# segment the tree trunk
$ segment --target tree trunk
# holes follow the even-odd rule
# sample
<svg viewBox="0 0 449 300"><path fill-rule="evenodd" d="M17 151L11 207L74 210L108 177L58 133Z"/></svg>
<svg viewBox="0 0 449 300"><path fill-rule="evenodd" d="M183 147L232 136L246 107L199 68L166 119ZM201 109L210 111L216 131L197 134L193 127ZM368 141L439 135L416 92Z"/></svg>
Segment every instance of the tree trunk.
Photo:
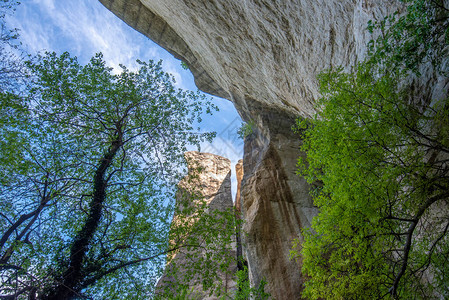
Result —
<svg viewBox="0 0 449 300"><path fill-rule="evenodd" d="M113 159L121 146L122 142L119 140L112 143L109 152L105 154L96 170L94 178L94 192L93 197L89 205L89 211L88 216L82 228L76 236L70 250L70 259L69 264L56 286L42 297L43 300L60 300L71 299L78 295L81 289L80 285L87 274L83 273L83 262L94 235L100 223L103 209L103 205L106 197L107 180L105 178L106 171L111 166Z"/></svg>

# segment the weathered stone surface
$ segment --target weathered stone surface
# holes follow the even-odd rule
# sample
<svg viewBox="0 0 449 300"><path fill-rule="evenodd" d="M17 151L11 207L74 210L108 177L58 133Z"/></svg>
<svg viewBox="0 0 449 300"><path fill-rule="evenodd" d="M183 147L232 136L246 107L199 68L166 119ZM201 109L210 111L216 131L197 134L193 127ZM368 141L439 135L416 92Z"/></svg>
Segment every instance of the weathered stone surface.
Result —
<svg viewBox="0 0 449 300"><path fill-rule="evenodd" d="M241 192L241 186L243 178L244 173L243 166L243 161L242 159L238 161L235 167L237 183L237 188L234 206L235 207L236 223L236 247L237 269L243 271L246 260L243 255L242 234L242 227L240 222L243 217L242 213Z"/></svg>
<svg viewBox="0 0 449 300"><path fill-rule="evenodd" d="M197 201L205 201L209 208L223 211L233 207L230 178L231 172L231 164L229 159L210 153L204 153L196 151L185 152L185 156L188 166L188 174L179 184L179 188L185 190L191 190L195 188L199 188L199 192L205 198Z"/></svg>
<svg viewBox="0 0 449 300"><path fill-rule="evenodd" d="M241 196L240 198L241 192L241 185L243 178L244 173L243 168L243 159L239 160L235 167L237 183L237 188L235 200L235 205L234 203L235 208L239 215L241 212Z"/></svg>
<svg viewBox="0 0 449 300"><path fill-rule="evenodd" d="M275 299L299 299L302 287L303 279L299 271L301 267L295 262L289 260L289 252L294 238L301 238L300 232L301 228L310 226L311 218L317 213L308 193L309 189L305 180L296 176L296 161L299 155L300 139L290 129L287 125L294 121L294 115L279 114L276 110L269 111L261 109L260 122L264 124L263 132L256 131L245 140L245 147L243 188L241 193L245 222L243 230L246 234L243 243L244 247L244 254L248 263L250 279L253 285L257 286L264 277L267 284L267 289ZM269 142L265 139L267 135L271 136Z"/></svg>
<svg viewBox="0 0 449 300"><path fill-rule="evenodd" d="M243 166L245 171L241 191L242 210L246 223L244 228L248 233L245 250L253 286L258 284L263 276L268 282L268 289L276 299L298 299L302 281L298 266L287 258L293 237L300 237L300 228L310 226L310 220L316 213L309 195L307 184L295 174L297 157L302 155L299 150L300 140L290 129L297 116L310 117L314 112L313 102L319 97L316 76L322 70L340 65L349 70L365 56L365 44L372 38L365 30L368 19L379 20L385 15L395 11L399 1L380 0L200 0L99 0L108 8L129 24L187 63L194 74L197 86L204 91L232 100L244 121L252 121L256 124L253 135L246 140ZM431 70L424 70L425 76L416 80L415 89L421 93L440 98L447 93L448 82L432 76Z"/></svg>
<svg viewBox="0 0 449 300"><path fill-rule="evenodd" d="M273 0L268 1L252 0L212 1L196 0L99 0L107 7L129 24L186 62L194 74L198 87L203 90L233 100L241 111L248 108L245 104L249 101L261 102L266 106L270 106L304 115L311 115L313 111L313 101L318 94L316 80L317 73L323 69L338 65L351 66L364 54L364 48L369 38L364 30L368 19L377 18L392 10L390 0L320 0L295 1Z"/></svg>
<svg viewBox="0 0 449 300"><path fill-rule="evenodd" d="M177 201L178 207L196 207L206 204L206 213L213 211L219 211L223 212L233 208L233 204L231 190L231 176L230 160L220 156L208 153L202 153L195 151L185 153L185 155L188 166L188 173L180 182L178 186ZM175 280L172 276L166 274L159 280L157 293L161 293L161 289L167 286L175 288L177 281L183 279L190 264L195 263L191 260L187 261L186 250L182 249L169 256L170 262L167 267L169 269L171 264L175 265L181 269L175 273L179 277ZM208 296L208 292L204 292L201 284L192 280L189 286L190 290L189 299L206 299L213 300L218 298L214 296ZM224 272L220 272L219 276L223 283L224 291L230 294L236 289L236 282L232 276ZM181 219L176 214L173 219L172 226L189 226L189 228L195 228L195 224L198 220L195 214L187 219ZM236 253L235 241L232 245L230 256L235 257ZM230 266L230 274L235 273L237 267L235 263ZM193 232L187 232L187 235L197 234L194 229ZM194 193L201 197L190 197ZM201 251L201 248L193 250L194 251Z"/></svg>

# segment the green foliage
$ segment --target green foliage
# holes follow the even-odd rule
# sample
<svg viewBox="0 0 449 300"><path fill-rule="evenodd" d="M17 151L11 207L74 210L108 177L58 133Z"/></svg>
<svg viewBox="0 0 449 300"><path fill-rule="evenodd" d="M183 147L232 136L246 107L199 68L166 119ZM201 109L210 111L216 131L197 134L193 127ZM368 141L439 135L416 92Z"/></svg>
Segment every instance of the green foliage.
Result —
<svg viewBox="0 0 449 300"><path fill-rule="evenodd" d="M232 299L239 300L243 300L254 299L259 300L270 299L270 294L266 293L265 290L266 281L264 280L261 281L258 287L250 287L249 279L248 274L248 268L244 265L242 270L238 270L236 274L237 284L238 289L234 298Z"/></svg>
<svg viewBox="0 0 449 300"><path fill-rule="evenodd" d="M405 13L395 13L377 22L370 21L367 29L371 32L380 32L380 36L369 43L370 57L373 67L379 66L385 70L390 69L409 71L419 73L421 64L426 63L431 63L442 72L447 72L447 68L441 65L442 60L448 56L448 48L444 46L449 44L449 10L444 1L438 0L401 0L405 6Z"/></svg>
<svg viewBox="0 0 449 300"><path fill-rule="evenodd" d="M208 209L205 202L200 201L193 215L186 214L186 210L176 214L176 223L171 229L171 248L183 247L169 256L169 263L164 272L165 280L175 281L176 285L168 284L161 290L158 296L162 299L169 299L187 292L191 287L197 286L197 294L221 297L226 293L227 288L225 278L232 278L232 268L236 259L232 247L234 241L235 227L234 213L232 209L223 211ZM188 291L189 298L193 298L193 291Z"/></svg>
<svg viewBox="0 0 449 300"><path fill-rule="evenodd" d="M252 120L250 120L250 121L242 123L240 127L237 132L238 136L243 139L244 139L249 136L254 132L255 126L255 122Z"/></svg>
<svg viewBox="0 0 449 300"><path fill-rule="evenodd" d="M6 30L3 10L0 16L2 31L0 42L3 57L0 72L0 134L0 291L3 296L16 299L34 298L47 299L89 298L104 299L141 299L153 297L156 281L160 276L168 254L184 252L197 263L183 266L186 271L185 276L179 279L180 287L186 287L194 277L211 294L223 294L222 287L214 281L218 272L229 272L229 266L234 258L230 249L235 224L234 212L209 212L201 195L192 194L184 200L201 202L196 208L174 205L175 187L185 170L183 154L188 147L213 138L214 133L196 133L193 127L200 123L202 112L210 113L217 108L200 94L174 89L172 77L162 71L161 63L138 61L139 69L133 72L122 65L120 72L113 72L99 53L86 65L82 65L67 53L60 55L48 53L24 64L22 58L11 55L7 52L18 47L16 30ZM13 8L13 1L3 0L0 5L8 14ZM191 291L181 288L178 295L170 294L167 298L191 296ZM173 212L181 222L170 228ZM190 221L192 217L198 219L193 227Z"/></svg>
<svg viewBox="0 0 449 300"><path fill-rule="evenodd" d="M47 53L28 65L33 75L27 97L10 94L2 94L0 157L0 172L2 176L0 188L0 265L2 293L19 297L39 295L42 299L84 297L119 299L132 298L147 298L151 296L167 252L174 251L167 245L171 216L174 210L174 184L178 182L183 171L184 160L183 155L189 145L196 145L213 137L213 133L196 133L193 126L200 121L203 110L210 111L210 102L198 94L174 89L172 77L162 71L161 63L140 62L138 71L131 71L123 66L120 73L114 74L99 53L85 66L68 54Z"/></svg>
<svg viewBox="0 0 449 300"><path fill-rule="evenodd" d="M382 298L394 291L402 300L410 297L431 298L439 293L447 293L449 278L444 270L448 267L447 252L449 221L446 214L440 215L435 210L447 208L449 198L448 173L445 156L449 153L447 134L449 127L447 120L449 101L445 100L440 105L424 113L408 104L408 98L397 91L397 80L388 76L376 79L362 65L354 75L337 72L322 74L320 78L324 96L320 102L322 110L305 132L303 149L307 152L307 164L301 161L301 173L310 183L321 182L315 194L314 202L320 209L320 213L313 221L312 229L304 232L305 240L301 250L303 258L303 272L311 279L306 283L305 296L311 299L326 298ZM438 280L427 280L424 274L431 271L439 275ZM297 125L303 129L306 123L300 120Z"/></svg>
<svg viewBox="0 0 449 300"><path fill-rule="evenodd" d="M181 61L181 67L185 70L189 70L189 66L187 65L188 64L183 61Z"/></svg>
<svg viewBox="0 0 449 300"><path fill-rule="evenodd" d="M319 112L313 120L298 119L297 130L302 133L304 140L302 148L307 154L307 161L300 160L298 173L304 176L314 187L312 194L321 213L312 221L312 228L304 231L304 244L297 240L292 255L303 260L303 273L308 277L303 294L308 299L377 299L381 298L414 299L436 299L449 297L449 277L447 271L449 267L449 220L448 216L449 198L449 169L448 165L449 145L449 99L441 99L420 105L415 103L425 103L412 98L402 83L410 73L418 74L425 64L433 63L438 76L447 76L443 61L447 59L448 11L441 1L408 1L407 13L403 15L395 14L378 23L371 23L370 28L382 31L379 39L371 43L371 55L352 73L345 73L340 69L321 73L319 78L322 97L317 104Z"/></svg>

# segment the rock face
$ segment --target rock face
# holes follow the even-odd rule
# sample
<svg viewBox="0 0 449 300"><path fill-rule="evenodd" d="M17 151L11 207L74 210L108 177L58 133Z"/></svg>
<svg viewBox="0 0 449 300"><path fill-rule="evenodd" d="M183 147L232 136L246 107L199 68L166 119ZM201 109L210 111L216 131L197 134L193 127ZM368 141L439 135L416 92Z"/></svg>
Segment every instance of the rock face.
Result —
<svg viewBox="0 0 449 300"><path fill-rule="evenodd" d="M290 1L278 0L265 1L257 0L232 0L228 1L206 0L99 0L107 7L131 26L149 37L172 53L186 62L194 74L198 87L207 92L232 100L246 119L255 118L253 102L261 103L263 107L273 107L309 117L313 112L313 101L318 94L316 80L317 72L335 65L352 66L364 53L364 48L369 38L364 30L369 19L374 19L393 11L390 0L294 0Z"/></svg>
<svg viewBox="0 0 449 300"><path fill-rule="evenodd" d="M242 213L241 212L241 185L243 178L244 173L243 170L243 159L239 160L235 167L237 183L237 189L235 199L235 203L234 205L238 214Z"/></svg>
<svg viewBox="0 0 449 300"><path fill-rule="evenodd" d="M253 133L245 140L245 152L243 162L244 174L241 191L242 210L246 222L244 228L246 235L244 251L248 264L252 284L257 286L263 277L267 282L268 290L275 299L299 299L303 281L298 265L288 259L292 238L301 237L301 228L310 226L311 219L317 212L308 193L309 188L304 180L295 175L297 157L304 155L299 152L300 139L290 130L297 116L310 117L314 112L313 102L319 97L316 76L322 70L340 65L349 70L364 57L366 43L372 38L365 30L368 19L375 20L395 11L400 2L387 0L213 0L100 0L104 5L130 25L187 63L195 78L197 86L204 91L231 100L244 120L255 124Z"/></svg>
<svg viewBox="0 0 449 300"><path fill-rule="evenodd" d="M243 270L244 266L246 260L243 255L242 234L242 230L240 221L242 220L242 214L241 191L241 185L243 178L244 173L243 170L243 161L242 159L238 161L235 167L237 183L237 188L234 205L235 209L235 214L237 223L236 234L236 250L237 266L238 270Z"/></svg>
<svg viewBox="0 0 449 300"><path fill-rule="evenodd" d="M233 207L230 176L231 176L231 164L229 159L213 154L194 151L184 153L188 167L188 173L184 179L180 182L178 186L181 190L190 191L195 188L199 187L198 191L207 205L210 209L223 211ZM195 202L190 204L194 206ZM177 196L182 197L182 195Z"/></svg>
<svg viewBox="0 0 449 300"><path fill-rule="evenodd" d="M185 153L186 160L188 165L189 172L180 182L178 186L177 199L178 209L181 205L184 209L185 207L194 208L193 213L195 212L195 208L201 205L205 205L206 213L214 211L218 211L222 212L233 209L230 174L231 176L230 161L223 157L208 153L202 153L195 151ZM172 264L181 269L175 272L181 281L185 275L190 264L194 263L185 251L189 250L182 249L169 256L170 262L165 269L170 269ZM189 284L189 299L206 299L213 300L218 298L214 296L209 296L207 292L204 292L201 284L192 280ZM236 288L236 283L232 276L221 271L219 275L223 285L223 290L231 295ZM176 288L177 283L171 276L166 273L158 282L157 294L162 293L162 289L168 286L172 289ZM195 227L198 220L195 215L186 219L181 220L179 215L175 215L172 222L172 226L180 225L185 226L187 221L189 227ZM234 258L236 255L235 241L232 245L230 256ZM237 267L235 262L229 267L231 274L235 273ZM202 195L199 197L190 197L193 193ZM196 232L185 232L187 236ZM196 249L192 251L202 251Z"/></svg>

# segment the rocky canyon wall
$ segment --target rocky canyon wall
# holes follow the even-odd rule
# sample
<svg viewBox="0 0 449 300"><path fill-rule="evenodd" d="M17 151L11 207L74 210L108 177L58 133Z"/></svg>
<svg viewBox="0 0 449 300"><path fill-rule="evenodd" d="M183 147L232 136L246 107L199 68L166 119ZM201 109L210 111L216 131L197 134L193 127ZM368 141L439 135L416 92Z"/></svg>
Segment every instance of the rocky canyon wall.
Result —
<svg viewBox="0 0 449 300"><path fill-rule="evenodd" d="M229 159L214 154L192 151L185 154L189 172L178 185L178 190L176 196L178 213L173 217L171 238L177 241L170 240L174 249L183 246L178 250L169 253L167 266L164 274L158 282L156 294L162 299L176 295L182 298L179 289L181 283L187 285L185 291L189 299L204 299L213 300L218 299L215 295L211 295L210 291L204 291L201 282L204 278L189 275L188 271L198 272L193 265L197 264L199 269L203 268L199 261L207 255L218 256L217 260L224 259L220 253L203 240L210 234L216 236L220 235L220 228L203 228L206 224L200 220L207 214L230 211L232 213L234 206L231 193L231 164ZM237 267L235 262L236 252L236 244L234 238L229 249L225 250L225 254L232 262L228 268L228 272L218 271L218 276L215 280L215 285L222 284L222 294L233 295L236 288L236 282L234 277ZM186 245L191 243L200 245L191 249ZM203 235L198 229L199 225L201 230L205 230ZM198 214L198 209L204 212ZM234 237L232 232L230 237Z"/></svg>
<svg viewBox="0 0 449 300"><path fill-rule="evenodd" d="M309 188L306 182L295 174L297 158L301 155L299 137L292 132L291 128L297 116L310 117L314 112L313 102L319 97L316 75L324 69L340 66L350 69L365 56L365 45L371 38L365 30L367 21L379 19L397 9L389 0L167 0L100 0L104 5L127 23L187 63L194 75L197 86L203 91L232 100L244 121L255 123L253 132L245 141L243 164L244 173L241 191L241 206L245 222L244 255L247 260L252 284L256 285L264 278L268 282L267 289L275 299L299 299L303 281L298 264L289 260L288 255L293 238L301 237L301 228L310 226L311 219L317 212L308 193Z"/></svg>

